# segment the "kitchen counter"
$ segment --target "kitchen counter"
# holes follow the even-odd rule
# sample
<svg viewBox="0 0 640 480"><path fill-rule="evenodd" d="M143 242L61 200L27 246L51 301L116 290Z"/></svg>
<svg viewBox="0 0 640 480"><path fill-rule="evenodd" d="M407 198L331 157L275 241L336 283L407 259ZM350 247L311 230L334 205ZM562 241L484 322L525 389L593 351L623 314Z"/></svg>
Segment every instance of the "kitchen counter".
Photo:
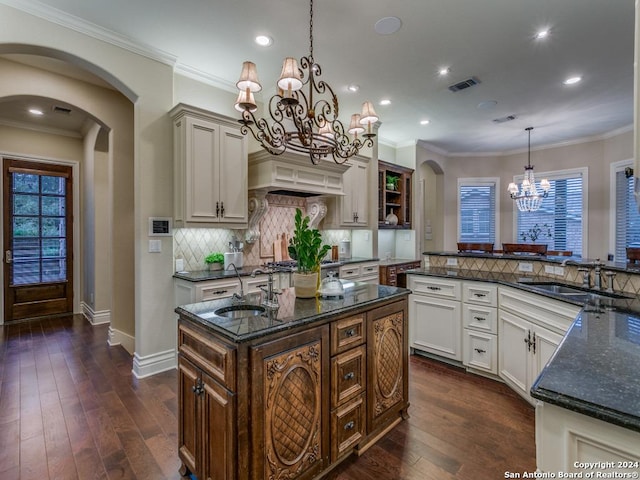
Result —
<svg viewBox="0 0 640 480"><path fill-rule="evenodd" d="M278 297L280 305L279 309L258 317L232 319L216 315L215 310L238 304L230 298L179 306L175 312L237 343L241 343L278 332L330 319L338 315L343 314L379 303L408 295L407 289L352 282L343 282L345 289L344 298L330 299L315 298L309 299L295 298L295 288L285 288ZM245 304L260 305L260 293L245 295Z"/></svg>
<svg viewBox="0 0 640 480"><path fill-rule="evenodd" d="M636 373L640 362L640 302L637 297L619 298L593 298L580 300L544 291L534 285L527 285L526 282L539 281L559 281L557 279L506 273L440 268L431 267L409 271L411 274L491 282L569 302L584 307L529 392L534 398L617 425L640 432L640 376Z"/></svg>

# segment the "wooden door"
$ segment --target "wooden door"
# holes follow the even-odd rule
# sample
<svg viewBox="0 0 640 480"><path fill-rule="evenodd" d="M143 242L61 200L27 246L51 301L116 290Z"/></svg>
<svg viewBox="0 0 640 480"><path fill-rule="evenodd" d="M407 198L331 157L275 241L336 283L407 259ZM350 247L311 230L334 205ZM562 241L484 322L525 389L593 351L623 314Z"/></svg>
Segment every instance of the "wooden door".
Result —
<svg viewBox="0 0 640 480"><path fill-rule="evenodd" d="M323 326L254 347L251 352L252 376L252 391L251 416L253 480L285 480L294 478L304 480L314 478L327 466L329 459L329 386L328 382L329 362L328 328Z"/></svg>
<svg viewBox="0 0 640 480"><path fill-rule="evenodd" d="M197 478L217 480L236 479L236 467L237 435L234 420L236 416L235 409L235 399L233 394L217 382L210 376L202 372L202 417L197 421L203 427L203 465L202 469L203 475Z"/></svg>
<svg viewBox="0 0 640 480"><path fill-rule="evenodd" d="M376 309L368 313L367 356L369 375L367 382L369 392L368 411L369 433L389 423L389 416L395 416L399 409L406 409L406 402L408 398L408 389L405 377L408 373L408 352L406 312L403 301L398 303Z"/></svg>
<svg viewBox="0 0 640 480"><path fill-rule="evenodd" d="M179 402L179 431L178 450L180 459L182 462L180 473L185 476L191 473L199 474L198 464L201 460L198 450L200 441L198 430L198 397L201 386L200 372L192 363L180 356L178 357L179 376L178 388Z"/></svg>
<svg viewBox="0 0 640 480"><path fill-rule="evenodd" d="M73 312L73 225L72 170L70 166L48 164L12 159L3 159L3 222L4 282L5 322L35 317Z"/></svg>

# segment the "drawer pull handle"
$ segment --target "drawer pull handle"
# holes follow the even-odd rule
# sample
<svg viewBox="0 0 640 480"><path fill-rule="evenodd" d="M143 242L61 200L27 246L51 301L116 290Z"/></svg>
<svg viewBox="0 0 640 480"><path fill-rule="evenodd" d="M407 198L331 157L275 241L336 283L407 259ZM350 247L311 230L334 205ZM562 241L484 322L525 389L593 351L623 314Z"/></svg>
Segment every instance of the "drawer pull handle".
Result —
<svg viewBox="0 0 640 480"><path fill-rule="evenodd" d="M426 287L430 290L434 291L438 291L442 289L440 287L432 286L431 286Z"/></svg>
<svg viewBox="0 0 640 480"><path fill-rule="evenodd" d="M474 293L474 296L479 298L483 298L487 296L487 294L478 293Z"/></svg>
<svg viewBox="0 0 640 480"><path fill-rule="evenodd" d="M476 352L481 354L486 353L486 350L478 348L474 348L474 349Z"/></svg>
<svg viewBox="0 0 640 480"><path fill-rule="evenodd" d="M346 374L343 377L344 380L350 380L354 378L355 376L354 372L350 372Z"/></svg>
<svg viewBox="0 0 640 480"><path fill-rule="evenodd" d="M479 321L486 321L486 318L482 317L478 317L476 316L475 315L474 320Z"/></svg>
<svg viewBox="0 0 640 480"><path fill-rule="evenodd" d="M353 337L356 333L355 329L352 328L348 330L345 333L347 337Z"/></svg>
<svg viewBox="0 0 640 480"><path fill-rule="evenodd" d="M351 421L344 425L344 429L346 430L350 430L354 429L355 425L355 422L353 421Z"/></svg>
<svg viewBox="0 0 640 480"><path fill-rule="evenodd" d="M219 290L211 292L212 294L216 295L220 295L228 292L227 291L226 289L224 290Z"/></svg>

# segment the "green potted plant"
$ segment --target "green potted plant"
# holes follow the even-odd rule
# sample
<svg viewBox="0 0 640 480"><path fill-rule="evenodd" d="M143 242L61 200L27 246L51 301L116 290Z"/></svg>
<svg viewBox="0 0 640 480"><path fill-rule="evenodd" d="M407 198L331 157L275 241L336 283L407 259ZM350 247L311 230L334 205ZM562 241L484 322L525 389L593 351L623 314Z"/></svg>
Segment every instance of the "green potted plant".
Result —
<svg viewBox="0 0 640 480"><path fill-rule="evenodd" d="M400 179L399 177L388 174L386 174L386 186L387 190L398 190L398 183Z"/></svg>
<svg viewBox="0 0 640 480"><path fill-rule="evenodd" d="M320 271L320 265L322 260L330 249L330 245L323 245L321 235L317 229L313 229L309 227L310 219L308 215L303 218L301 209L297 208L294 221L294 233L289 242L288 249L289 256L293 259L297 261L297 270L293 275L293 283L297 298L310 298L315 296L319 285Z"/></svg>
<svg viewBox="0 0 640 480"><path fill-rule="evenodd" d="M208 266L210 270L222 270L224 262L224 254L217 252L215 252L210 254L205 257L205 262Z"/></svg>

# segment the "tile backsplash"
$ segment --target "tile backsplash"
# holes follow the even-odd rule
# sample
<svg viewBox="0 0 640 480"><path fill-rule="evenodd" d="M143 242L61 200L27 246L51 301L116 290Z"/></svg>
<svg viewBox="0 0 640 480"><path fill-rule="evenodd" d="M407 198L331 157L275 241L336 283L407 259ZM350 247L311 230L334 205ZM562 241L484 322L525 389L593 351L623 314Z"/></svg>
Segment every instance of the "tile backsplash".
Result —
<svg viewBox="0 0 640 480"><path fill-rule="evenodd" d="M210 252L228 252L228 245L234 236L244 244L244 265L261 265L274 259L273 245L280 238L283 233L290 237L293 233L295 209L299 208L305 213L305 198L268 194L266 198L269 204L269 209L260 222L260 238L253 245L244 241L246 230L216 229L174 229L174 235L173 254L175 259L181 258L184 262L184 268L187 272L207 269L204 259ZM337 245L340 240L351 239L351 232L347 230L326 230L321 231L324 242L330 245Z"/></svg>

